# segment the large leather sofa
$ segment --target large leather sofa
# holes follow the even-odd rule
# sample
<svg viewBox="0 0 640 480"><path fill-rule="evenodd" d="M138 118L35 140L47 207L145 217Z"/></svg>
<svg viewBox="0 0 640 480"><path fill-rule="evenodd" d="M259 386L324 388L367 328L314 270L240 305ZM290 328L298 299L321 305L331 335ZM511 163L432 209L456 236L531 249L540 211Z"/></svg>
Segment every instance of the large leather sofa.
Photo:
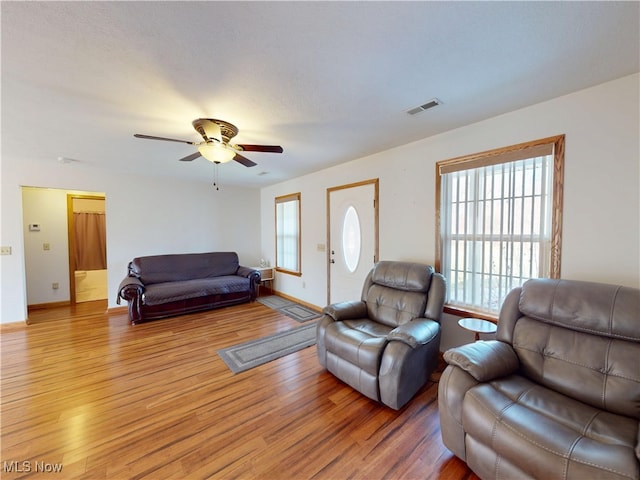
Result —
<svg viewBox="0 0 640 480"><path fill-rule="evenodd" d="M338 378L366 396L396 410L402 408L428 380L437 364L441 331L440 323L446 290L446 280L430 266L408 262L381 261L371 270L365 280L360 300L335 303L324 308L317 327L317 353L320 364Z"/></svg>
<svg viewBox="0 0 640 480"><path fill-rule="evenodd" d="M509 293L501 309L495 340L476 342L449 350L443 355L447 365L439 384L439 408L443 443L482 479L597 479L639 479L640 473L640 290L618 286L566 280L534 279Z"/></svg>
<svg viewBox="0 0 640 480"><path fill-rule="evenodd" d="M118 304L121 298L127 301L131 325L150 320L211 309L256 300L261 275L257 270L239 265L238 255L234 252L211 252L209 253L173 254L138 257L133 259L128 266L128 274L121 282L118 291Z"/></svg>

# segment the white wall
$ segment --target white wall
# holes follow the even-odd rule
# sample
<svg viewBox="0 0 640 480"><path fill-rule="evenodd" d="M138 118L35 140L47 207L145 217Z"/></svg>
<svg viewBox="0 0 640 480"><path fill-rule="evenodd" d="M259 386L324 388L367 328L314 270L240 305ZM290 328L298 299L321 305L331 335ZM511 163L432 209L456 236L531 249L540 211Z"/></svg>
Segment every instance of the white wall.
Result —
<svg viewBox="0 0 640 480"><path fill-rule="evenodd" d="M98 170L89 165L60 165L54 159L39 162L28 158L2 158L0 245L11 246L14 254L0 256L0 322L23 321L26 317L26 297L21 185L104 192L107 199L107 249L109 277L109 305L114 307L117 287L133 256L175 252L192 252L212 250L236 250L243 264L256 264L261 257L274 262L274 196L301 191L302 195L302 278L277 274L275 289L321 307L326 301L326 257L315 245L326 242L325 188L380 177L380 259L435 262L434 175L436 161L563 133L566 137L562 277L607 282L640 287L640 193L639 102L640 78L637 74L348 163L290 181L257 190L227 187L215 192L208 183L181 183L168 179L149 177L142 178Z"/></svg>
<svg viewBox="0 0 640 480"><path fill-rule="evenodd" d="M316 251L316 243L326 243L326 224L325 192L326 188L377 177L380 181L380 259L418 261L433 264L435 257L435 165L437 161L560 134L566 134L563 233L561 275L565 278L621 284L640 288L640 193L639 108L640 74L623 78L374 155L289 181L263 188L261 194L262 256L274 260L274 197L295 192L302 193L302 277L277 274L274 289L319 306L326 303L326 253ZM449 321L443 333L443 349L457 342L450 339L457 331Z"/></svg>
<svg viewBox="0 0 640 480"><path fill-rule="evenodd" d="M0 322L5 323L26 320L27 296L25 274L24 237L22 225L23 209L20 186L30 186L101 192L106 195L107 229L107 248L109 307L116 306L117 287L125 274L128 262L136 256L156 254L213 251L237 251L242 265L258 264L260 255L258 226L260 222L258 190L223 186L218 192L208 183L187 183L165 178L131 176L99 170L90 165L57 163L55 159L40 161L24 158L2 158L1 199L1 221L0 242L2 246L12 246L12 255L0 255L1 286L0 291Z"/></svg>
<svg viewBox="0 0 640 480"><path fill-rule="evenodd" d="M67 193L87 194L90 192L82 192L45 188L22 187L23 230L27 299L28 305L70 301L69 256L68 246L67 207ZM39 231L30 231L29 225L36 223L40 225ZM51 288L54 282L60 284L58 289ZM42 248L46 242L50 246L49 251Z"/></svg>

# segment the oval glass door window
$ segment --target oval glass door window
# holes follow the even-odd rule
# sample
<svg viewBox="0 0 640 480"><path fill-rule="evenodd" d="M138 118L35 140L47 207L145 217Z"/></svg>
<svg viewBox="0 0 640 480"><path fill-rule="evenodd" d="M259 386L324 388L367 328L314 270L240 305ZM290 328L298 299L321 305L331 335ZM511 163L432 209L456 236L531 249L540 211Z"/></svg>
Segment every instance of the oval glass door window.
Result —
<svg viewBox="0 0 640 480"><path fill-rule="evenodd" d="M351 273L355 272L359 262L361 247L361 231L359 218L355 208L353 206L349 206L344 217L342 233L342 243L344 260L347 268Z"/></svg>

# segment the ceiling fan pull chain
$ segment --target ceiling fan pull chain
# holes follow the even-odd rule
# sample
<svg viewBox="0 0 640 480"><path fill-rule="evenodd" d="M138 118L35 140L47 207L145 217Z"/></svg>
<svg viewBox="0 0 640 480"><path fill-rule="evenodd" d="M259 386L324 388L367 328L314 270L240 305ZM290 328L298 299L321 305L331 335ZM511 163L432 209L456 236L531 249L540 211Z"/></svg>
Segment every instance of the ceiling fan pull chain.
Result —
<svg viewBox="0 0 640 480"><path fill-rule="evenodd" d="M218 168L219 162L214 162L214 180L213 184L215 188L216 186L216 191L219 191L219 172Z"/></svg>

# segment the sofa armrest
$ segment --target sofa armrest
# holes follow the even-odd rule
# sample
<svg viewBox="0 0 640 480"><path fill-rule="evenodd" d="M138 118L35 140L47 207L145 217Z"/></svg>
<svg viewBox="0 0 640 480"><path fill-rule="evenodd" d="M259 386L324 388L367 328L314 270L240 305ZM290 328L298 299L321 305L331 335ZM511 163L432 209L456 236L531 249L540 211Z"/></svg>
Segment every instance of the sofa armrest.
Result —
<svg viewBox="0 0 640 480"><path fill-rule="evenodd" d="M349 301L347 302L336 303L324 307L322 312L336 321L351 319L363 318L367 316L367 310L366 303L361 301Z"/></svg>
<svg viewBox="0 0 640 480"><path fill-rule="evenodd" d="M128 301L131 301L141 296L145 289L144 285L138 278L129 276L123 279L120 284L118 290L117 304L120 304L120 298L124 299Z"/></svg>
<svg viewBox="0 0 640 480"><path fill-rule="evenodd" d="M257 274L259 278L260 275L258 271L252 268L243 266L239 266L236 275L244 277L250 277L253 275Z"/></svg>
<svg viewBox="0 0 640 480"><path fill-rule="evenodd" d="M437 336L441 326L435 321L425 318L416 318L411 321L399 326L395 328L386 336L389 341L398 340L408 345L412 348L416 348L421 345L425 345L431 341Z"/></svg>
<svg viewBox="0 0 640 480"><path fill-rule="evenodd" d="M511 374L517 371L519 367L519 360L516 353L510 345L496 340L478 341L448 350L444 355L444 360L450 365L457 366L468 373L479 382L486 382L504 376Z"/></svg>
<svg viewBox="0 0 640 480"><path fill-rule="evenodd" d="M250 282L250 300L251 302L255 301L258 295L259 286L261 279L261 275L259 271L253 268L243 266L239 266L236 272L236 275L248 278Z"/></svg>
<svg viewBox="0 0 640 480"><path fill-rule="evenodd" d="M637 441L635 449L635 452L636 456L640 462L640 420L638 423L638 428Z"/></svg>
<svg viewBox="0 0 640 480"><path fill-rule="evenodd" d="M431 280L431 284L429 289L427 303L424 315L424 317L440 322L442 317L444 304L446 295L446 279L441 273L433 273Z"/></svg>

